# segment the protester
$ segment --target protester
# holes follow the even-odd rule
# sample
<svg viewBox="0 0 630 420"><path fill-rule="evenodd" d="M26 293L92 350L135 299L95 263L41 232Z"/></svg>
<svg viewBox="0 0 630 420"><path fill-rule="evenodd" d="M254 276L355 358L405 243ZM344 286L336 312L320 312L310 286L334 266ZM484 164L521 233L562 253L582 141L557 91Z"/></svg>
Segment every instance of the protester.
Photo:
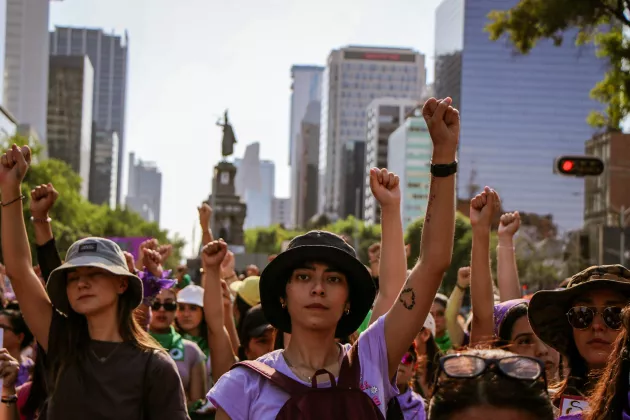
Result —
<svg viewBox="0 0 630 420"><path fill-rule="evenodd" d="M468 345L470 340L469 330L465 330L465 322L463 326L459 321L464 298L467 290L470 288L470 267L459 267L456 282L448 300L444 314L444 319L446 326L446 333L443 337L443 347L459 349ZM435 311L436 315L441 315L441 310L440 306L443 304L443 299L439 299L440 305L435 305Z"/></svg>
<svg viewBox="0 0 630 420"><path fill-rule="evenodd" d="M16 404L17 400L16 393L16 383L18 376L18 372L20 368L20 364L16 358L12 357L8 349L2 348L0 351L0 380L2 383L2 389L0 409L0 419L7 420L20 420Z"/></svg>
<svg viewBox="0 0 630 420"><path fill-rule="evenodd" d="M19 370L15 386L18 387L27 382L30 378L31 371L33 366L33 361L29 358L23 355L24 350L28 348L33 343L33 337L20 312L16 310L5 310L0 311L0 327L3 331L3 345L9 352L13 358L19 361Z"/></svg>
<svg viewBox="0 0 630 420"><path fill-rule="evenodd" d="M405 420L422 420L426 419L425 404L422 396L413 391L411 383L416 371L418 362L418 355L414 344L413 343L403 357L398 367L396 383L400 394L396 397L403 413Z"/></svg>
<svg viewBox="0 0 630 420"><path fill-rule="evenodd" d="M439 360L442 355L435 341L436 326L432 315L429 313L421 330L416 337L414 341L416 352L418 356L418 362L413 381L413 390L427 400L431 398L432 394L432 389L437 373L439 365Z"/></svg>
<svg viewBox="0 0 630 420"><path fill-rule="evenodd" d="M233 308L234 312L233 313L238 330L240 330L241 322L249 309L260 303L260 296L259 285L260 277L256 276L250 276L241 281L236 281L230 284L230 288L235 297Z"/></svg>
<svg viewBox="0 0 630 420"><path fill-rule="evenodd" d="M45 352L50 386L48 402L40 416L49 419L81 419L98 417L104 411L117 418L138 418L145 414L152 419L187 419L185 397L174 363L137 324L131 312L142 302L142 281L128 270L123 253L115 243L102 238L87 238L76 242L69 249L64 264L52 272L47 283L47 293L34 271L23 216L21 183L28 169L31 157L30 148L13 145L0 159L0 189L2 204L1 236L3 257L23 314L28 326Z"/></svg>
<svg viewBox="0 0 630 420"><path fill-rule="evenodd" d="M444 295L439 293L435 295L431 309L431 314L435 321L436 327L436 331L435 340L441 352L446 353L453 348L453 344L446 326L446 321L445 314L448 302L448 298Z"/></svg>
<svg viewBox="0 0 630 420"><path fill-rule="evenodd" d="M263 311L261 305L256 305L249 310L245 315L242 325L239 331L239 337L240 345L238 354L239 360L255 360L265 355L273 350L274 342L274 328L266 319Z"/></svg>
<svg viewBox="0 0 630 420"><path fill-rule="evenodd" d="M208 329L204 318L203 303L204 289L196 285L189 285L177 293L177 307L175 323L179 331L184 339L194 342L202 351L206 357L209 357L208 336Z"/></svg>

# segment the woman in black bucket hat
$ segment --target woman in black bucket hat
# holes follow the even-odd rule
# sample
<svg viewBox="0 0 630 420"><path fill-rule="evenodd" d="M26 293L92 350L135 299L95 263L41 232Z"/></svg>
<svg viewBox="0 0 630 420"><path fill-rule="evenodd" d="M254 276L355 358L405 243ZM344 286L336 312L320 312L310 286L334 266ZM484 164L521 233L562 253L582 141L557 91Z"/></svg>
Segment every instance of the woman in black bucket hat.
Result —
<svg viewBox="0 0 630 420"><path fill-rule="evenodd" d="M409 276L393 305L364 332L353 346L338 344L335 339L353 333L360 325L374 302L375 286L367 269L357 258L354 249L338 236L327 232L313 231L293 239L287 250L277 256L263 271L260 281L261 304L267 320L280 331L292 333L287 349L272 352L257 360L258 371L240 364L221 377L207 397L218 408L217 419L273 419L289 407L293 399L286 388L278 386L262 372L274 372L270 378L281 377L300 387L334 388L336 383L349 383L341 379L351 368L360 364L360 378L349 389L364 391L358 395L370 397L369 405L381 416L369 417L355 412L352 418L384 418L388 404L397 393L393 379L404 355L417 334L422 328L444 273L450 264L454 235L456 154L459 131L459 113L450 106L450 98L440 101L431 98L424 106L423 112L433 142L432 177L427 212L422 236L421 257ZM383 245L383 252L389 246L394 248L389 255L399 255L402 266L406 263L400 211L393 218L382 221L383 236L394 233L400 239L393 243ZM206 274L216 278L226 246L223 242L215 242L206 246L203 257ZM316 413L322 418L342 418L327 411ZM338 385L339 394L348 389ZM383 179L383 185L388 186L390 182ZM377 171L373 169L370 177L375 176Z"/></svg>

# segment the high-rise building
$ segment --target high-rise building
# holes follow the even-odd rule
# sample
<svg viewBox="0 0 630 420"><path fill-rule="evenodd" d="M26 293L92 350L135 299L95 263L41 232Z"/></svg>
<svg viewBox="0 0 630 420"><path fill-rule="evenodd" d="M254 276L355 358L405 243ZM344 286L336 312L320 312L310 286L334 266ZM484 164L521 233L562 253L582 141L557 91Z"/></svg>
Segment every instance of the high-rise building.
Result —
<svg viewBox="0 0 630 420"><path fill-rule="evenodd" d="M292 167L297 167L297 178L291 199L291 210L297 212L296 218L291 217L291 222L289 226L293 227L297 226L301 227L305 227L308 221L319 211L317 206L319 177L318 172L319 154L320 127L319 123L321 111L321 107L319 102L314 101L309 104L304 117L301 122L301 129L297 139L298 156Z"/></svg>
<svg viewBox="0 0 630 420"><path fill-rule="evenodd" d="M344 164L341 170L342 184L342 188L345 194L343 202L342 213L345 216L352 215L359 219L363 219L364 215L364 189L365 169L366 141L349 141L344 144L341 151Z"/></svg>
<svg viewBox="0 0 630 420"><path fill-rule="evenodd" d="M387 168L399 176L401 193L401 209L403 226L405 230L411 222L425 215L428 201L430 182L430 165L433 146L426 123L422 116L411 116L396 130L389 136ZM366 208L365 220L376 222L375 206Z"/></svg>
<svg viewBox="0 0 630 420"><path fill-rule="evenodd" d="M353 206L345 204L345 199L355 197L354 191L344 191L343 167L349 163L343 160L344 144L358 141L365 142L366 136L366 110L371 101L381 97L421 99L426 84L425 56L411 49L349 46L341 49L332 51L329 56L323 78L319 170L324 179L320 186L320 198L323 204L323 211L333 217L354 214Z"/></svg>
<svg viewBox="0 0 630 420"><path fill-rule="evenodd" d="M291 224L290 205L290 198L274 198L272 202L272 217L271 224L278 224L286 227Z"/></svg>
<svg viewBox="0 0 630 420"><path fill-rule="evenodd" d="M264 160L260 160L260 143L252 143L247 146L243 159L238 158L234 160L234 165L237 169L235 180L235 185L236 193L247 206L247 213L244 224L245 229L270 226L272 223L272 203L275 193L275 165L272 161Z"/></svg>
<svg viewBox="0 0 630 420"><path fill-rule="evenodd" d="M589 45L575 46L572 41L574 32L567 33L562 47L555 47L552 41L540 41L528 55L514 54L514 47L504 41L492 42L484 28L488 22L487 15L493 9L510 9L518 0L444 0L436 10L435 55L435 97L451 96L455 107L459 108L462 128L460 140L457 195L465 200L488 184L499 192L505 209L540 214L551 214L562 230L577 228L583 224L584 186L573 179L552 174L554 157L567 154L583 154L583 140L591 137L594 131L585 120L592 109L601 109L601 104L590 99L589 92L604 75L607 63L595 56L595 46Z"/></svg>
<svg viewBox="0 0 630 420"><path fill-rule="evenodd" d="M117 208L116 195L119 171L117 165L119 141L117 133L104 130L98 130L94 124L92 136L92 152L90 172L89 200L96 204L106 204L112 208Z"/></svg>
<svg viewBox="0 0 630 420"><path fill-rule="evenodd" d="M100 29L93 29L62 27L56 27L54 32L50 32L50 55L75 55L80 54L89 56L95 70L93 115L99 130L104 130L118 133L119 142L117 166L119 171L116 199L117 204L121 204L121 195L122 169L124 165L125 151L125 117L128 57L128 37L126 32L123 36L106 34Z"/></svg>
<svg viewBox="0 0 630 420"><path fill-rule="evenodd" d="M58 159L66 162L82 177L81 194L88 199L89 193L90 169L93 119L92 118L93 85L94 73L93 68L88 57L83 55L77 56L49 57L49 84L47 119L47 137L49 157Z"/></svg>
<svg viewBox="0 0 630 420"><path fill-rule="evenodd" d="M321 99L321 93L322 77L324 68L319 66L294 65L291 69L292 85L290 119L289 148L290 182L291 192L290 196L291 206L291 225L296 225L300 224L299 217L301 210L297 197L300 196L299 186L305 174L299 172L305 168L305 162L299 161L305 153L300 149L302 125L303 121L307 115L308 108L313 103L318 103ZM309 124L313 124L313 117L309 115ZM319 121L320 115L317 115L317 126L319 126ZM319 138L317 145L319 148ZM317 133L319 137L319 129Z"/></svg>
<svg viewBox="0 0 630 420"><path fill-rule="evenodd" d="M380 98L371 102L367 109L367 129L366 152L366 162L363 187L364 193L364 206L365 216L372 223L380 223L380 207L374 197L371 193L369 171L371 167L383 168L387 168L388 156L388 146L390 135L401 126L405 119L418 105L418 101L410 99Z"/></svg>
<svg viewBox="0 0 630 420"><path fill-rule="evenodd" d="M48 26L50 1L44 0L7 0L0 2L0 7L6 5L6 30L1 31L4 37L4 53L3 104L15 117L20 124L29 124L36 133L43 147L43 157L47 157L48 151L46 147L47 117L47 110L49 51Z"/></svg>
<svg viewBox="0 0 630 420"><path fill-rule="evenodd" d="M126 206L141 215L146 221L160 223L161 195L162 175L157 166L154 162L147 162L139 159L136 161L135 155L132 151L129 155L129 167L128 190L126 200Z"/></svg>

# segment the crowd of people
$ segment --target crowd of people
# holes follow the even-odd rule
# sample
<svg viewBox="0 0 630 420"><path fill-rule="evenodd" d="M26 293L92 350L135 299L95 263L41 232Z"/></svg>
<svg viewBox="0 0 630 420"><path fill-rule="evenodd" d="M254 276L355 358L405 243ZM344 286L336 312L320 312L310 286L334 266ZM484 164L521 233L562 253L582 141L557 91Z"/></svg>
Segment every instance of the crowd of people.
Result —
<svg viewBox="0 0 630 420"><path fill-rule="evenodd" d="M492 276L490 246L492 223L501 207L499 194L488 186L471 200L472 249L470 267L459 267L457 282L449 297L438 293L453 252L459 115L449 99L428 99L422 110L433 143L430 190L417 263L409 271L401 217L401 191L398 175L375 167L369 173L371 191L381 207L381 242L370 247L367 267L344 237L317 230L293 238L285 251L271 257L263 271L252 265L238 275L234 256L223 239L214 238L210 227L211 209L206 203L198 209L204 245L200 255L203 267L200 284L193 284L184 265L172 273L162 267L173 248L150 239L142 244L136 259L109 239L88 237L75 242L61 260L48 214L59 196L51 183L30 191L30 213L38 265L34 267L24 218L22 182L30 166L30 148L14 146L0 157L1 247L7 281L0 310L2 399L0 419L22 420L99 419L417 419L443 420L466 419L630 419L630 370L630 271L621 265L588 267L554 290L541 290L528 299L522 298L513 239L521 226L518 212L501 214L498 235L496 285ZM470 291L471 311L462 307L466 291Z"/></svg>

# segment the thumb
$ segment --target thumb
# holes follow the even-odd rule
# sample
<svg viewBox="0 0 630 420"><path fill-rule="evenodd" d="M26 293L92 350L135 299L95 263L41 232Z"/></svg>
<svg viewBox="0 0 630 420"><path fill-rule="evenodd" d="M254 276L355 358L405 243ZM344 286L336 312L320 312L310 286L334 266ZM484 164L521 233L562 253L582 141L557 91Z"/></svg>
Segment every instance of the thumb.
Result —
<svg viewBox="0 0 630 420"><path fill-rule="evenodd" d="M370 171L370 188L371 188L373 192L378 186L379 185L377 176L374 168L373 167Z"/></svg>

